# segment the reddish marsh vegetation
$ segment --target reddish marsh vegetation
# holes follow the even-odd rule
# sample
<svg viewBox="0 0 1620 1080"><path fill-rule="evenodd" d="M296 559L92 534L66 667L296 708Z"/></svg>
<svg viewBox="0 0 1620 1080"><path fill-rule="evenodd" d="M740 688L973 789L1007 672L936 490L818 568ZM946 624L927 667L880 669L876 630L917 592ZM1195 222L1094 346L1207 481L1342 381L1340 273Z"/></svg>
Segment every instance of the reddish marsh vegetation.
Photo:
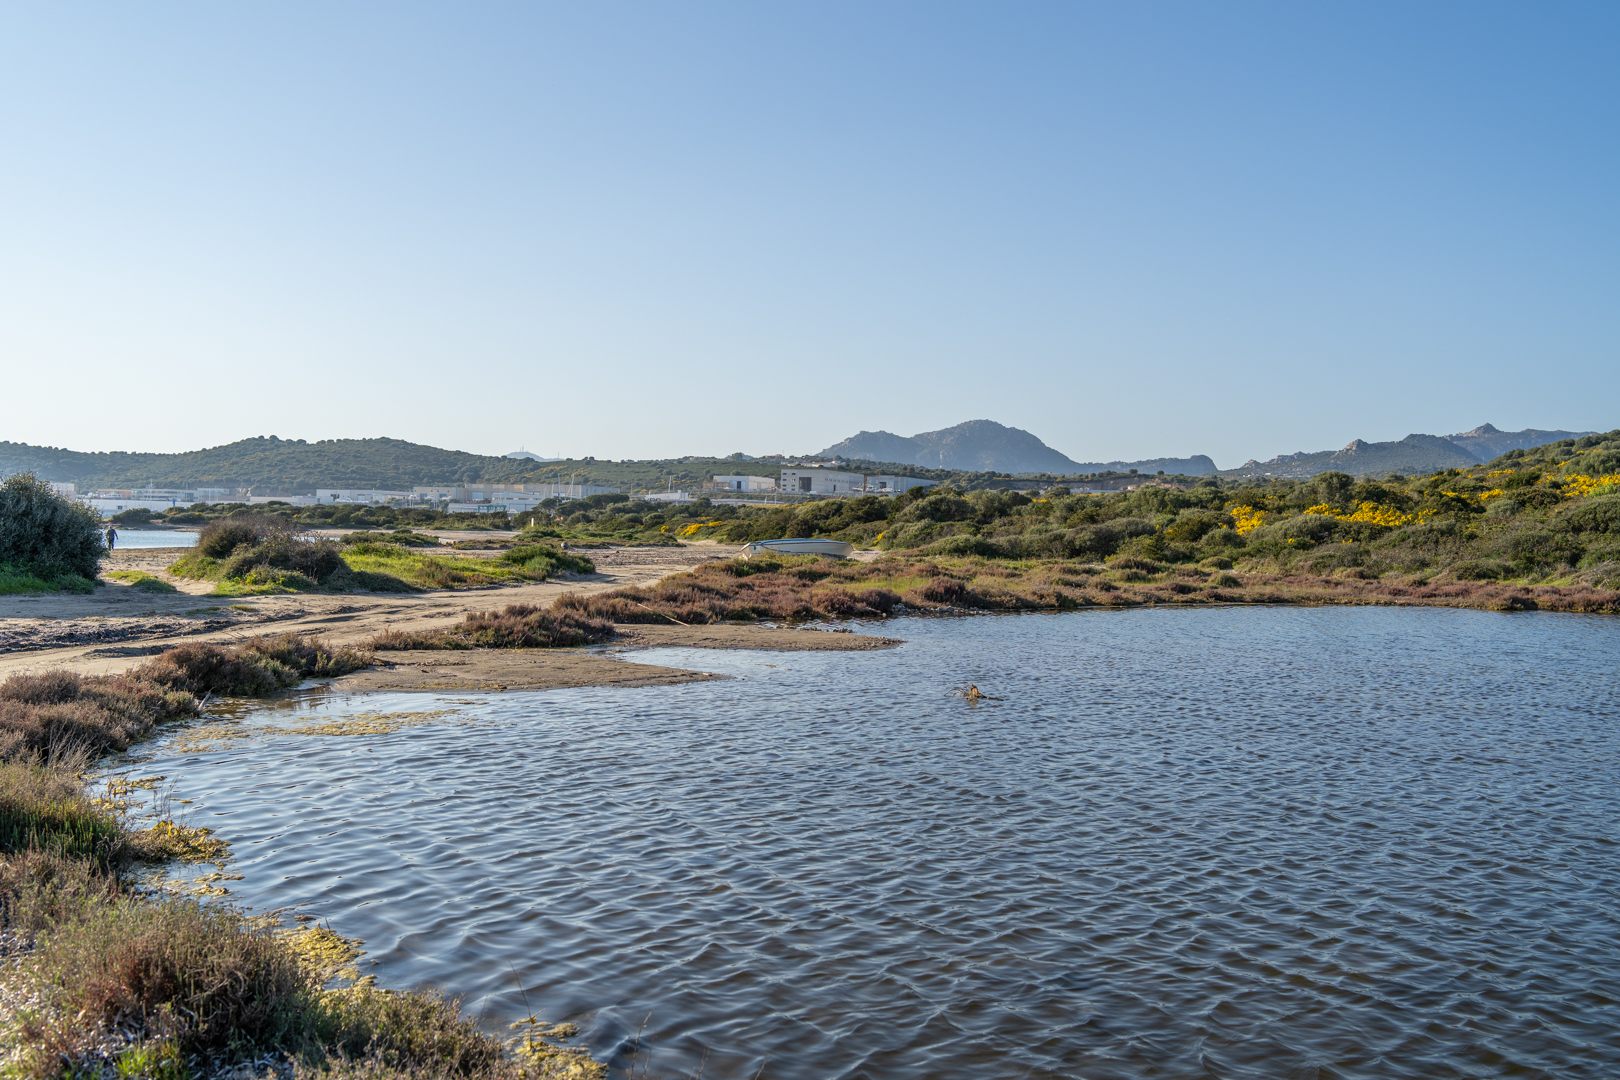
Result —
<svg viewBox="0 0 1620 1080"><path fill-rule="evenodd" d="M499 611L469 613L459 625L446 630L418 631L386 631L369 642L373 650L446 650L480 648L539 648L580 646L605 642L613 636L613 626L608 620L581 615L571 610L543 609L533 605L516 604Z"/></svg>
<svg viewBox="0 0 1620 1080"><path fill-rule="evenodd" d="M658 584L584 596L569 593L557 601L555 609L622 623L793 620L884 617L900 611L983 610L992 611L1073 609L1079 607L1231 603L1387 604L1467 607L1495 610L1620 611L1620 591L1584 586L1531 586L1493 582L1432 581L1418 575L1376 578L1352 567L1330 576L1306 573L1235 573L1215 560L1207 567L1175 565L1136 556L1116 556L1105 564L1058 560L1012 561L971 556L946 557L904 553L867 563L834 563L811 559L718 563L666 578Z"/></svg>

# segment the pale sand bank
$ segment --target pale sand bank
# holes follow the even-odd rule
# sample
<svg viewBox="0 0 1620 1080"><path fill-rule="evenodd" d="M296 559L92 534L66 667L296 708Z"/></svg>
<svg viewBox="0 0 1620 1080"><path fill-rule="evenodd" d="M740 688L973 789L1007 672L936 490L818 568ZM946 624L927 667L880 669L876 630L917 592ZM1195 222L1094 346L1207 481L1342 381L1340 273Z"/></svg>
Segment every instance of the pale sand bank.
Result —
<svg viewBox="0 0 1620 1080"><path fill-rule="evenodd" d="M360 645L384 630L427 630L452 625L469 612L495 610L517 603L545 606L566 592L591 593L655 582L670 574L734 555L733 546L698 543L675 548L616 547L589 551L599 572L539 583L405 594L300 594L232 599L203 597L213 585L173 578L165 568L186 549L142 549L114 552L105 570L141 570L167 580L184 592L157 596L114 582L88 596L0 597L0 679L19 672L64 669L90 674L113 674L141 664L145 658L186 641L232 642L256 634L293 632L319 635L338 645ZM533 689L570 686L647 686L714 679L707 673L628 663L585 650L470 650L380 653L378 667L337 680L336 690ZM666 647L858 651L898 645L894 639L847 633L743 625L669 626L621 626L618 644L631 648Z"/></svg>

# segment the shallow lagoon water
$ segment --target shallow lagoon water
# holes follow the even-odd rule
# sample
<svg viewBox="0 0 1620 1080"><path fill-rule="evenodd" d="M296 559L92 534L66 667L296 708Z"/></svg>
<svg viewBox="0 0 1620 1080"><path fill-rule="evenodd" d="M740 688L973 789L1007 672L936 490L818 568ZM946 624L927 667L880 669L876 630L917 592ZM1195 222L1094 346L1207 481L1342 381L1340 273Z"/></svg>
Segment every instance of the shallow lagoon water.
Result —
<svg viewBox="0 0 1620 1080"><path fill-rule="evenodd" d="M115 550L190 547L197 545L199 535L197 531L177 530L144 530L119 528L117 532Z"/></svg>
<svg viewBox="0 0 1620 1080"><path fill-rule="evenodd" d="M635 659L735 674L733 681L630 690L572 690L466 697L313 695L254 716L286 729L366 712L456 710L382 736L285 735L183 753L177 737L156 745L144 770L167 773L195 815L235 844L238 900L258 906L295 906L366 942L371 971L384 985L448 987L493 1031L528 1013L580 1023L596 1055L624 1068L639 1027L656 1075L767 1077L1605 1077L1620 1074L1620 619L1421 608L1242 608L893 620L880 629L909 643L890 652L806 654L654 650ZM967 681L1004 700L972 704L948 693Z"/></svg>

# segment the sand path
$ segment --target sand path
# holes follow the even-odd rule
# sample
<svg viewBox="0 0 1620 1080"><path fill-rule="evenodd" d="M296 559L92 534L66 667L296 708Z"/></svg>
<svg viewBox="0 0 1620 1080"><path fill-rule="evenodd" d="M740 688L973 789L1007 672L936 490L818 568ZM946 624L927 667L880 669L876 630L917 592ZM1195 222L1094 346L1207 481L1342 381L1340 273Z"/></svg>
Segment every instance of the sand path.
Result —
<svg viewBox="0 0 1620 1080"><path fill-rule="evenodd" d="M598 572L544 582L403 594L295 594L242 598L208 598L212 583L176 579L165 570L186 548L116 550L104 564L104 571L142 570L176 586L178 594L153 594L113 581L87 596L0 597L0 679L21 672L63 668L87 674L115 674L183 641L231 641L258 634L292 632L321 635L335 644L362 644L384 629L431 629L457 622L468 612L496 609L515 603L546 605L566 592L589 593L655 582L668 575L734 555L736 546L699 542L673 547L613 547L588 550ZM558 686L666 684L712 678L705 673L624 663L594 650L480 650L464 652L383 653L376 667L338 680L339 688L358 690L528 689ZM719 648L866 650L899 644L890 639L851 634L744 626L623 628L622 646L637 648L659 645ZM440 553L471 559L494 557L499 549L446 551Z"/></svg>

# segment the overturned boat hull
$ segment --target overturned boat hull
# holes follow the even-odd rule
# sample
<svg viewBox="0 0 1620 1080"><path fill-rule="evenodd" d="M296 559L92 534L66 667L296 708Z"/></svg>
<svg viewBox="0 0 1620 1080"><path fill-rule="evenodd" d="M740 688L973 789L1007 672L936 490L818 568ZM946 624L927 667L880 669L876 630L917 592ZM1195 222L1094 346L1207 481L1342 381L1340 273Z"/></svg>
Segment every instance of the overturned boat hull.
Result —
<svg viewBox="0 0 1620 1080"><path fill-rule="evenodd" d="M848 558L854 551L853 545L847 542L825 539L795 538L785 538L748 543L743 552L744 558L766 551L784 554L818 555L841 559Z"/></svg>

